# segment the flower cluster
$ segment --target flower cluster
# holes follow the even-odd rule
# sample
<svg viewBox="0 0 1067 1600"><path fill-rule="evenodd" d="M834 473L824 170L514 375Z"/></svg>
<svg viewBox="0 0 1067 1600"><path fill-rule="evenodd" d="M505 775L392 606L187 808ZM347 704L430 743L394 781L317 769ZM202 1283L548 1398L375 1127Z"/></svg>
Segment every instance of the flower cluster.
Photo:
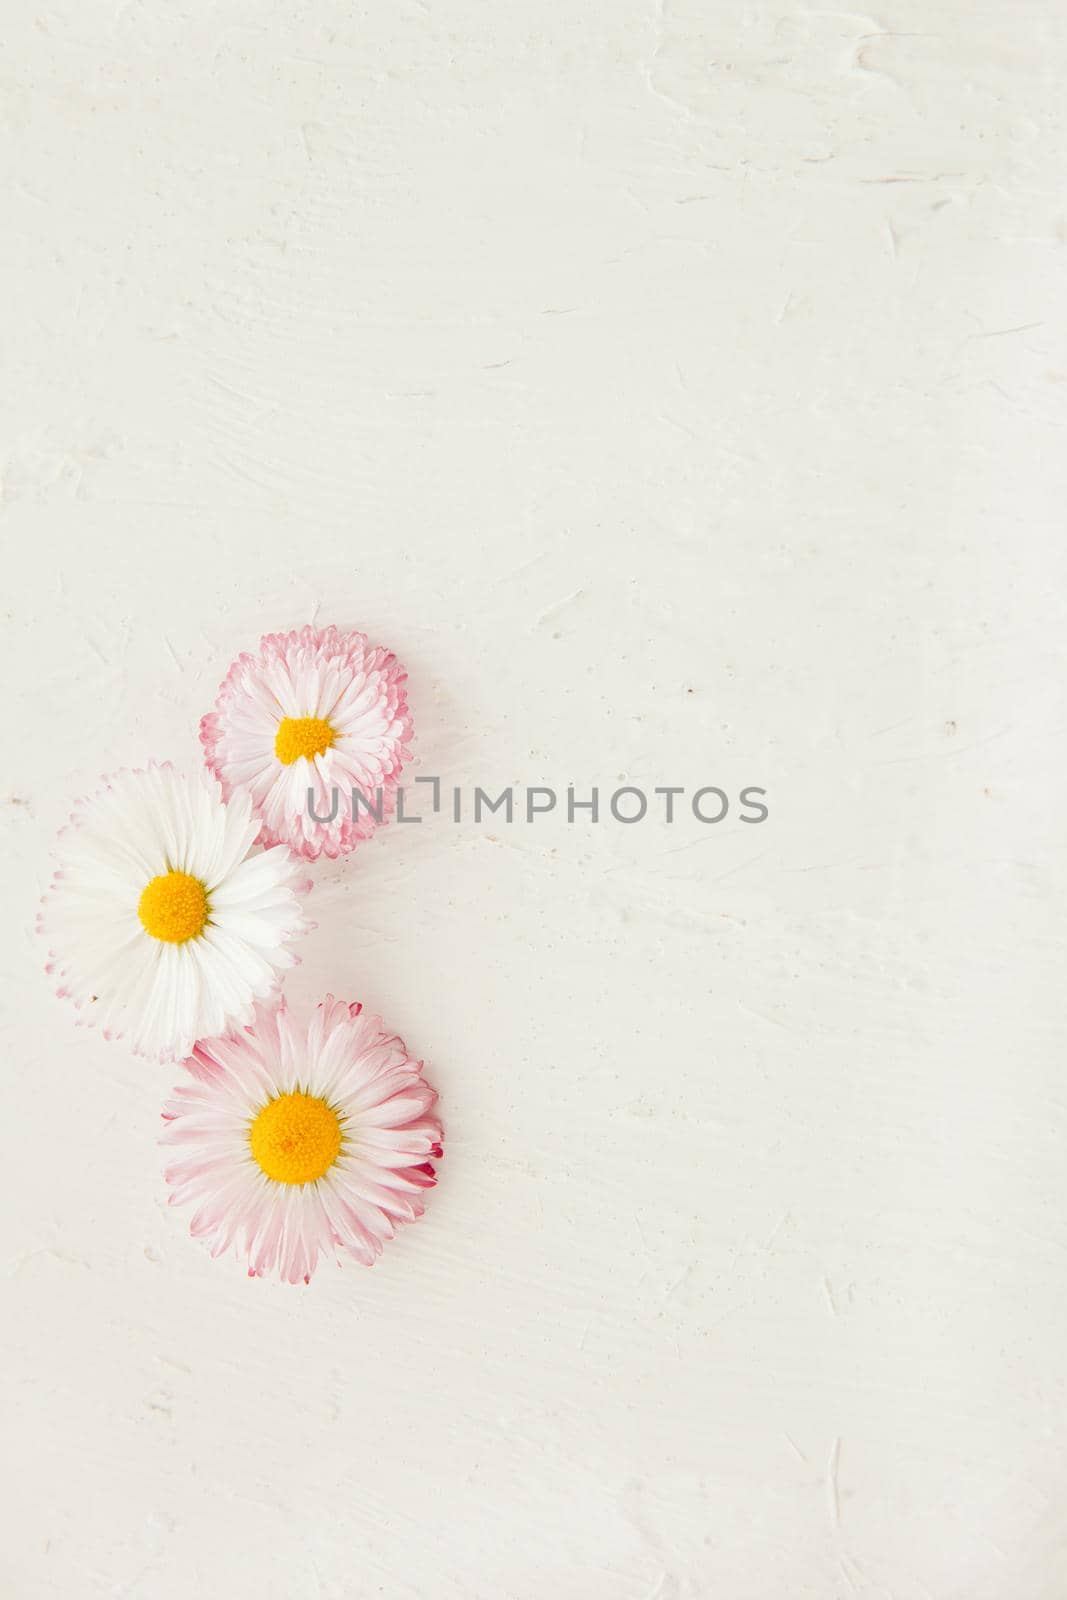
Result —
<svg viewBox="0 0 1067 1600"><path fill-rule="evenodd" d="M345 1254L370 1265L400 1224L420 1217L442 1147L434 1094L401 1040L360 1007L327 997L301 1027L289 1016L281 990L284 973L299 960L290 947L310 926L303 907L309 861L348 853L371 834L377 814L316 822L306 798L338 784L382 792L381 821L390 815L412 732L403 670L393 653L370 646L363 633L309 628L263 637L257 654L237 657L199 729L208 771L189 777L165 762L117 772L78 806L59 839L59 862L41 906L40 927L50 943L48 968L83 1020L150 1059L183 1062L187 1074L164 1109L170 1199L195 1205L190 1227L217 1255L237 1247L253 1275L308 1282L319 1258Z"/></svg>

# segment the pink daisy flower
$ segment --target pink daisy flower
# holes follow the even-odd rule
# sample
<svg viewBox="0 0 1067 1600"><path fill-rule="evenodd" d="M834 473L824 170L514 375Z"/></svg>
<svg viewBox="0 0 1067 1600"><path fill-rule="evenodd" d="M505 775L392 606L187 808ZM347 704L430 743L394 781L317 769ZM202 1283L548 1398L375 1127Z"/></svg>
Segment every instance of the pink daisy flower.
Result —
<svg viewBox="0 0 1067 1600"><path fill-rule="evenodd" d="M193 1080L178 1086L162 1113L168 1124L162 1139L174 1155L165 1173L173 1204L195 1204L190 1231L208 1242L215 1257L234 1247L248 1259L250 1276L276 1274L286 1282L308 1281L320 1256L336 1258L341 1251L370 1266L399 1226L423 1215L423 1192L437 1181L431 1159L442 1155L442 1126L432 1110L437 1098L401 1040L385 1031L379 1018L328 996L315 1010L306 1029L297 1027L281 1001L275 1008L258 1008L254 1023L243 1036L198 1046L187 1064Z"/></svg>
<svg viewBox="0 0 1067 1600"><path fill-rule="evenodd" d="M264 636L257 655L239 655L221 686L214 710L201 720L200 735L209 768L221 782L225 796L247 791L262 824L260 843L284 843L307 860L349 852L394 811L398 776L408 756L412 729L405 691L406 674L393 653L370 645L364 633L305 627L298 631ZM352 789L362 798L353 804Z"/></svg>

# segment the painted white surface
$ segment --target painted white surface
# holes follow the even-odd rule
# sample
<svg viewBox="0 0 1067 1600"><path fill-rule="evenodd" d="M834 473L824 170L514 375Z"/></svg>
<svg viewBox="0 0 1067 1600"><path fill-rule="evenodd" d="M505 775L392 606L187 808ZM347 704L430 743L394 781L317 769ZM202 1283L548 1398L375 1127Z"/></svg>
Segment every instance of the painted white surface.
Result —
<svg viewBox="0 0 1067 1600"><path fill-rule="evenodd" d="M892 0L872 14L783 4L487 3L59 0L5 7L2 480L6 564L4 1092L4 1594L19 1600L365 1600L784 1600L1060 1600L1067 1591L1067 1257L1063 992L1064 393L1063 8ZM448 1151L431 1209L372 1272L323 1270L306 1292L256 1282L192 1244L159 1179L158 1110L172 1077L79 1030L50 992L31 927L54 829L98 772L156 755L195 761L195 729L233 652L310 617L361 625L409 663L421 771L459 784L764 784L773 812L763 827L600 823L392 828L343 866L321 866L296 999L334 991L372 1004L426 1057L443 1097Z"/></svg>

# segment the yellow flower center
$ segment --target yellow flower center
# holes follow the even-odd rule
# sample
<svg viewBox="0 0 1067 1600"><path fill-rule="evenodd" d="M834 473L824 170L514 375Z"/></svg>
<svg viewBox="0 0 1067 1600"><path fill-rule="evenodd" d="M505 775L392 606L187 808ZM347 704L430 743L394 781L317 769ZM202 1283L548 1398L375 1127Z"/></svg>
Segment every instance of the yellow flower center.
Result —
<svg viewBox="0 0 1067 1600"><path fill-rule="evenodd" d="M333 745L335 736L333 728L327 720L317 717L288 718L284 717L278 727L275 740L275 754L283 764L290 765L300 757L312 758L323 753Z"/></svg>
<svg viewBox="0 0 1067 1600"><path fill-rule="evenodd" d="M252 1155L267 1177L279 1183L300 1185L316 1181L326 1173L336 1160L341 1148L342 1138L339 1118L326 1101L299 1090L276 1097L261 1108L252 1124L249 1135Z"/></svg>
<svg viewBox="0 0 1067 1600"><path fill-rule="evenodd" d="M172 870L151 880L142 892L138 906L138 914L145 931L154 938L170 943L182 943L201 934L208 918L209 910L206 889L201 881L181 871Z"/></svg>

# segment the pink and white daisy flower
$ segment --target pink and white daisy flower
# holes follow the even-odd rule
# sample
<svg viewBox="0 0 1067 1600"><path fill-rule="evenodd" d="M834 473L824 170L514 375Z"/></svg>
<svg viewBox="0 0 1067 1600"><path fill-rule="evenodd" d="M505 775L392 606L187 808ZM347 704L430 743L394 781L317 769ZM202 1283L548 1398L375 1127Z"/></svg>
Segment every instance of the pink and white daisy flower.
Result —
<svg viewBox="0 0 1067 1600"><path fill-rule="evenodd" d="M442 1155L442 1126L432 1110L437 1098L401 1040L385 1031L379 1018L328 996L314 1011L307 1027L298 1027L282 1002L273 1008L257 1008L254 1025L242 1036L197 1047L187 1064L192 1080L178 1086L163 1112L168 1125L162 1138L175 1157L164 1171L172 1204L194 1204L191 1233L207 1241L215 1257L234 1247L247 1259L250 1276L276 1274L286 1282L308 1281L320 1256L336 1258L342 1252L370 1266L400 1225L422 1216L424 1191L437 1181L431 1159Z"/></svg>
<svg viewBox="0 0 1067 1600"><path fill-rule="evenodd" d="M305 627L298 631L264 636L256 655L239 655L221 686L214 710L202 718L200 735L208 765L221 782L225 796L247 791L262 822L261 843L284 843L307 860L349 852L394 811L398 776L409 754L412 725L405 692L406 674L392 652L370 645L364 633ZM352 790L362 797L354 805Z"/></svg>
<svg viewBox="0 0 1067 1600"><path fill-rule="evenodd" d="M42 903L39 928L51 942L48 969L60 979L59 993L80 1008L80 1020L102 1026L106 1037L128 1035L136 1053L163 1059L184 1059L199 1039L212 1037L250 1022L254 1004L276 992L282 972L297 962L287 945L308 928L298 896L308 887L304 869L285 848L249 855L260 828L246 795L225 806L217 785L201 773L190 780L167 764L152 764L146 770L118 772L98 793L82 801L60 836L60 863Z"/></svg>

